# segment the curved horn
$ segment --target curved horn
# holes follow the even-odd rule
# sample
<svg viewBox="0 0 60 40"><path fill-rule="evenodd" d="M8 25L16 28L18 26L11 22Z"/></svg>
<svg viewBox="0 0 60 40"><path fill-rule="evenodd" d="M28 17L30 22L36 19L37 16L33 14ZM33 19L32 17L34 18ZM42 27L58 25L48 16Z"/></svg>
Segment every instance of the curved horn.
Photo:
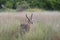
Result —
<svg viewBox="0 0 60 40"><path fill-rule="evenodd" d="M30 20L27 15L26 13L26 17L30 22Z"/></svg>
<svg viewBox="0 0 60 40"><path fill-rule="evenodd" d="M33 14L31 14L30 20L32 20Z"/></svg>

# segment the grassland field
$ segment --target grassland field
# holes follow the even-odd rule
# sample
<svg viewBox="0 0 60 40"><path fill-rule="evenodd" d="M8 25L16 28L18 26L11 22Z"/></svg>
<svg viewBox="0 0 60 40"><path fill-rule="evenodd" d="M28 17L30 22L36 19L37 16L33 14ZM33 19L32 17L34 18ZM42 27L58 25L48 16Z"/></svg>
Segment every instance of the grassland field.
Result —
<svg viewBox="0 0 60 40"><path fill-rule="evenodd" d="M0 15L0 40L60 40L60 12L54 11L39 11L41 12L1 12ZM22 23L26 23L27 22L26 19L27 21L26 16L27 13L28 17L31 17L29 16L33 13L33 25L31 26L31 30L30 30L28 34L27 32L24 36L23 34L23 38L21 35L20 32L20 24Z"/></svg>

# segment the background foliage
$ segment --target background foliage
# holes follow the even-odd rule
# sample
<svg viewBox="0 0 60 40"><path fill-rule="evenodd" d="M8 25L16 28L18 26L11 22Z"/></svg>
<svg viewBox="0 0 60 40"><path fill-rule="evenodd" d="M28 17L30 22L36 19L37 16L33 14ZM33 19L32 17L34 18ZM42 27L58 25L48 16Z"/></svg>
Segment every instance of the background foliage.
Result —
<svg viewBox="0 0 60 40"><path fill-rule="evenodd" d="M60 0L0 0L0 9L3 7L1 6L2 4L8 8L15 9L19 6L18 5L24 4L26 8L40 8L48 10L60 10Z"/></svg>

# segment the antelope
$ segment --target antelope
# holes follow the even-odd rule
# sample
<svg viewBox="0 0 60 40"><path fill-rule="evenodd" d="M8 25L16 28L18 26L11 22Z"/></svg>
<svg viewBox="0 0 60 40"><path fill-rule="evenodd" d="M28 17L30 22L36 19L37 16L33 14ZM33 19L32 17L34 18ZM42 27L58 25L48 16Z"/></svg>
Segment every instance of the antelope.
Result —
<svg viewBox="0 0 60 40"><path fill-rule="evenodd" d="M27 15L26 13L27 23L24 23L20 25L21 31L22 34L20 35L24 34L25 34L25 33L30 31L31 24L33 24L32 20L33 14L31 14L30 19Z"/></svg>

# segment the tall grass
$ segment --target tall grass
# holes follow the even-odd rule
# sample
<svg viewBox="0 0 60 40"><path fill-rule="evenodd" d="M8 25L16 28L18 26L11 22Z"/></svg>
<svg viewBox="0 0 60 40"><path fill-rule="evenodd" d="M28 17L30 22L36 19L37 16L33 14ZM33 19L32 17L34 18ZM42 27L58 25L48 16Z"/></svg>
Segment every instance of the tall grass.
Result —
<svg viewBox="0 0 60 40"><path fill-rule="evenodd" d="M30 12L36 12L45 11L45 10L37 8L28 8L30 9L26 9L25 11Z"/></svg>
<svg viewBox="0 0 60 40"><path fill-rule="evenodd" d="M54 30L53 30L52 26L48 25L47 26L43 23L37 23L35 27L30 30L32 31L28 31L30 32L25 34L26 35L21 36L20 31L20 27L18 23L18 21L14 21L16 22L12 23L0 25L0 40L58 40L60 37L59 31L58 33Z"/></svg>
<svg viewBox="0 0 60 40"><path fill-rule="evenodd" d="M0 9L0 12L16 12L16 10L7 8L5 9Z"/></svg>
<svg viewBox="0 0 60 40"><path fill-rule="evenodd" d="M51 40L53 38L51 38L53 34L54 30L52 28L47 26L46 28L46 25L43 23L38 23L36 27L31 31L24 36L24 40Z"/></svg>

